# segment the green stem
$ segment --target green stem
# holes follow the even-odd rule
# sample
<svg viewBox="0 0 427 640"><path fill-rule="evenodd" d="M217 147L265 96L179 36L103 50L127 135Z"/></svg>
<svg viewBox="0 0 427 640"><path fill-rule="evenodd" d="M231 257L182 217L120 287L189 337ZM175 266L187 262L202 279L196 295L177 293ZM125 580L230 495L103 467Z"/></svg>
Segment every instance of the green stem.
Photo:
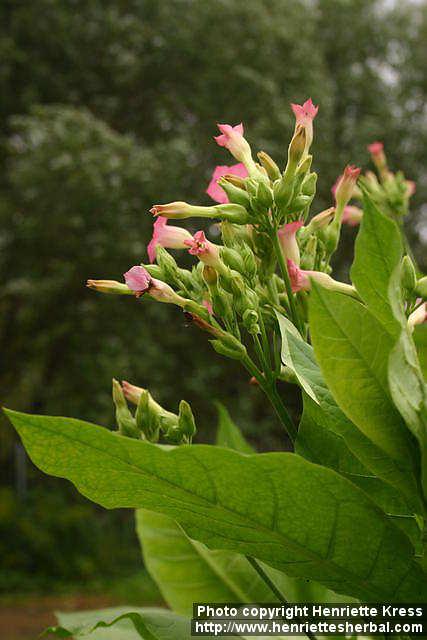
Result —
<svg viewBox="0 0 427 640"><path fill-rule="evenodd" d="M301 326L299 315L297 310L287 267L284 259L279 240L277 230L273 227L270 234L278 263L284 280L286 289L291 316L292 321L300 333L303 333Z"/></svg>
<svg viewBox="0 0 427 640"><path fill-rule="evenodd" d="M289 603L283 594L270 578L264 570L256 559L250 556L246 556L246 558L251 565L255 570L259 576L265 583L278 600L280 602L285 604ZM316 640L316 636L315 636L309 631L304 632L310 640ZM294 619L301 622L301 618L297 617Z"/></svg>

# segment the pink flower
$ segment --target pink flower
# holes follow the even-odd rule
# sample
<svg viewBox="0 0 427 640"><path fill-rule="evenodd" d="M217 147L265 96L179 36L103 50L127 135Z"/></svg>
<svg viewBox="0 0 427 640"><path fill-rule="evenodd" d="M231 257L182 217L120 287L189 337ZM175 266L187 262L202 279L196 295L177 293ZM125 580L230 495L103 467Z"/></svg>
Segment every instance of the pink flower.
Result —
<svg viewBox="0 0 427 640"><path fill-rule="evenodd" d="M243 136L244 131L243 124L241 123L233 127L233 126L226 124L217 124L220 131L221 135L213 137L219 146L226 147L230 152L239 162L243 162L246 166L248 164L252 165L253 163L250 146Z"/></svg>
<svg viewBox="0 0 427 640"><path fill-rule="evenodd" d="M124 274L124 277L126 284L130 290L134 292L137 297L139 297L144 293L148 291L150 287L152 282L152 278L148 272L144 267L138 265L134 266Z"/></svg>
<svg viewBox="0 0 427 640"><path fill-rule="evenodd" d="M287 259L287 264L288 272L291 283L292 291L295 293L302 290L310 290L310 282L308 272L301 269L290 259Z"/></svg>
<svg viewBox="0 0 427 640"><path fill-rule="evenodd" d="M175 226L168 226L167 224L168 218L159 215L154 223L153 234L152 238L147 247L147 252L151 263L155 262L156 252L156 246L160 245L165 248L178 249L184 249L186 246L184 241L192 238L191 234L186 229Z"/></svg>
<svg viewBox="0 0 427 640"><path fill-rule="evenodd" d="M350 226L356 226L360 223L363 216L363 211L358 207L349 205L344 207L342 219L342 223L347 224Z"/></svg>
<svg viewBox="0 0 427 640"><path fill-rule="evenodd" d="M406 181L407 191L407 196L410 197L416 192L416 185L415 181L409 180Z"/></svg>
<svg viewBox="0 0 427 640"><path fill-rule="evenodd" d="M122 382L122 389L125 397L128 401L134 403L132 404L138 405L141 396L144 389L130 383L124 380Z"/></svg>
<svg viewBox="0 0 427 640"><path fill-rule="evenodd" d="M315 106L310 98L301 105L291 103L291 107L296 118L296 129L300 124L305 130L305 135L306 139L305 146L305 153L307 153L313 141L313 121L318 112L318 106Z"/></svg>
<svg viewBox="0 0 427 640"><path fill-rule="evenodd" d="M209 266L216 267L219 262L219 248L214 244L207 240L204 231L200 230L194 234L191 240L186 240L185 243L189 248L189 253L198 257L203 262Z"/></svg>
<svg viewBox="0 0 427 640"><path fill-rule="evenodd" d="M225 192L216 182L223 176L229 174L235 175L244 178L248 176L247 170L243 163L239 163L231 166L221 165L216 167L213 173L212 178L206 191L213 200L219 203L224 204L229 202L228 198Z"/></svg>
<svg viewBox="0 0 427 640"><path fill-rule="evenodd" d="M318 106L314 105L311 98L310 98L302 105L291 103L291 107L293 111L296 118L297 124L301 124L305 126L313 121L316 116L318 112Z"/></svg>
<svg viewBox="0 0 427 640"><path fill-rule="evenodd" d="M300 261L300 256L299 247L296 238L297 231L303 226L303 222L299 220L286 224L278 230L278 234L283 254L285 258L291 260L295 265L299 265Z"/></svg>
<svg viewBox="0 0 427 640"><path fill-rule="evenodd" d="M353 165L347 165L343 173L340 177L335 186L334 184L335 191L334 195L338 206L344 208L352 197L356 186L357 180L360 174L361 169Z"/></svg>
<svg viewBox="0 0 427 640"><path fill-rule="evenodd" d="M383 152L384 146L382 142L376 141L367 146L368 151L374 156L381 154Z"/></svg>

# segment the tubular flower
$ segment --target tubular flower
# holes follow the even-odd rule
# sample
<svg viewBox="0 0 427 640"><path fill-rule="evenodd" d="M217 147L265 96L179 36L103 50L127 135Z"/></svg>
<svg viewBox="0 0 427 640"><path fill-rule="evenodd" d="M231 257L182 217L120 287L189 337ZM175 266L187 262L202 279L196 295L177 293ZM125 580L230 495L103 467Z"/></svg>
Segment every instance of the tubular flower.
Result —
<svg viewBox="0 0 427 640"><path fill-rule="evenodd" d="M243 136L244 131L243 124L241 123L233 127L228 124L216 124L222 135L214 136L214 138L218 145L227 148L234 157L237 160L245 165L250 175L259 173L252 158L252 154L250 146L246 139Z"/></svg>
<svg viewBox="0 0 427 640"><path fill-rule="evenodd" d="M177 201L163 205L155 204L149 211L155 216L163 216L167 218L178 219L185 219L193 216L198 217L215 217L215 211L213 207L204 207L194 206L182 201Z"/></svg>
<svg viewBox="0 0 427 640"><path fill-rule="evenodd" d="M359 225L363 216L363 212L361 208L354 206L348 205L344 207L342 219L342 223L351 226L355 226Z"/></svg>
<svg viewBox="0 0 427 640"><path fill-rule="evenodd" d="M343 209L348 203L351 198L352 198L361 169L353 165L347 165L343 173L335 185L335 197L338 208Z"/></svg>
<svg viewBox="0 0 427 640"><path fill-rule="evenodd" d="M298 244L296 238L296 233L303 225L303 221L297 221L286 224L278 230L278 234L283 254L285 258L291 260L295 265L299 266L300 262L300 253Z"/></svg>
<svg viewBox="0 0 427 640"><path fill-rule="evenodd" d="M204 231L200 230L194 234L194 235L190 240L186 240L185 243L189 248L189 253L198 257L205 264L212 267L220 267L219 247L207 240Z"/></svg>
<svg viewBox="0 0 427 640"><path fill-rule="evenodd" d="M301 291L309 291L311 288L311 280L314 280L324 287L328 289L343 293L353 297L358 298L357 293L353 286L335 280L326 273L312 270L301 270L293 261L288 259L287 264L288 272L291 283L292 291L295 293Z"/></svg>
<svg viewBox="0 0 427 640"><path fill-rule="evenodd" d="M184 241L192 237L190 233L185 229L180 227L167 225L167 218L159 215L154 223L153 235L151 240L147 247L147 252L151 263L155 262L156 252L156 246L160 245L165 248L178 249L182 249L186 248Z"/></svg>
<svg viewBox="0 0 427 640"><path fill-rule="evenodd" d="M227 195L218 183L218 180L225 175L234 175L243 178L248 176L247 170L243 163L239 163L231 166L221 165L216 167L213 173L212 178L206 191L206 192L216 203L225 204L229 202Z"/></svg>
<svg viewBox="0 0 427 640"><path fill-rule="evenodd" d="M147 270L140 265L136 265L124 274L125 281L127 286L135 295L138 298L146 293L154 299L160 302L174 304L183 308L187 301L176 293L171 287L162 281L151 277Z"/></svg>
<svg viewBox="0 0 427 640"><path fill-rule="evenodd" d="M132 295L132 291L130 291L126 284L111 280L100 280L88 279L85 285L89 288L97 291L103 293L121 295Z"/></svg>
<svg viewBox="0 0 427 640"><path fill-rule="evenodd" d="M384 151L384 146L382 142L376 141L370 144L369 144L367 148L371 155L372 160L375 165L380 173L387 170L387 164L386 157Z"/></svg>
<svg viewBox="0 0 427 640"><path fill-rule="evenodd" d="M310 98L301 105L292 103L291 102L291 107L296 119L296 126L301 125L305 128L306 134L306 141L305 152L307 153L312 143L313 137L313 121L318 112L318 106L314 105L311 98Z"/></svg>

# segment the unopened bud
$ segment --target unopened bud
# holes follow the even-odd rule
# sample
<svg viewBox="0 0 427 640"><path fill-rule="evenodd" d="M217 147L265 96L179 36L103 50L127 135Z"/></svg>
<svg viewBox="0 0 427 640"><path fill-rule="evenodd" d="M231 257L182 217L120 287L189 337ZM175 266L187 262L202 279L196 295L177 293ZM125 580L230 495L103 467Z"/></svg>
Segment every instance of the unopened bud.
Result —
<svg viewBox="0 0 427 640"><path fill-rule="evenodd" d="M239 360L243 359L247 355L246 347L236 338L230 334L226 334L226 337L216 340L211 340L211 343L216 352L229 358Z"/></svg>
<svg viewBox="0 0 427 640"><path fill-rule="evenodd" d="M257 201L263 209L268 210L272 206L273 202L273 194L271 189L265 182L260 182L258 186L257 195Z"/></svg>
<svg viewBox="0 0 427 640"><path fill-rule="evenodd" d="M294 167L293 168L293 173L302 158L306 147L306 131L305 127L301 125L297 125L292 139L289 146L288 153L288 166Z"/></svg>
<svg viewBox="0 0 427 640"><path fill-rule="evenodd" d="M178 425L180 430L183 435L183 440L188 443L191 443L192 439L197 432L194 416L190 406L185 400L181 400L179 406L179 410Z"/></svg>
<svg viewBox="0 0 427 640"><path fill-rule="evenodd" d="M87 287L102 293L121 295L133 295L133 293L126 284L111 280L97 280L89 279L86 283Z"/></svg>
<svg viewBox="0 0 427 640"><path fill-rule="evenodd" d="M221 180L225 181L241 189L245 190L246 188L245 179L239 176L232 174L225 174L225 175L221 177Z"/></svg>
<svg viewBox="0 0 427 640"><path fill-rule="evenodd" d="M173 256L169 254L167 250L159 244L156 247L156 258L161 270L164 275L166 280L174 282L177 280L179 274L178 270L178 266Z"/></svg>
<svg viewBox="0 0 427 640"><path fill-rule="evenodd" d="M269 177L273 181L280 178L281 174L280 170L278 166L270 156L264 151L257 152L257 156L260 162L265 169Z"/></svg>
<svg viewBox="0 0 427 640"><path fill-rule="evenodd" d="M207 265L204 265L203 270L203 278L205 282L209 285L216 284L218 279L218 275L215 269L214 268Z"/></svg>
<svg viewBox="0 0 427 640"><path fill-rule="evenodd" d="M313 158L311 154L309 154L301 161L296 171L296 175L304 175L309 172L311 167L312 161Z"/></svg>
<svg viewBox="0 0 427 640"><path fill-rule="evenodd" d="M236 186L223 178L220 178L217 182L226 193L230 202L241 205L244 207L249 207L249 196L246 190Z"/></svg>
<svg viewBox="0 0 427 640"><path fill-rule="evenodd" d="M215 217L216 217L222 220L227 220L234 223L239 224L246 224L250 221L250 217L245 207L241 205L229 203L229 204L216 205L214 208L216 213Z"/></svg>
<svg viewBox="0 0 427 640"><path fill-rule="evenodd" d="M417 281L415 289L416 295L417 295L423 299L427 299L427 276L423 277Z"/></svg>
<svg viewBox="0 0 427 640"><path fill-rule="evenodd" d="M318 240L316 236L312 235L308 240L304 248L301 258L301 268L305 270L313 270L315 262L317 253L317 248Z"/></svg>
<svg viewBox="0 0 427 640"><path fill-rule="evenodd" d="M279 209L285 208L289 202L293 192L294 184L293 178L287 178L283 176L275 182L273 186L274 199L276 204Z"/></svg>
<svg viewBox="0 0 427 640"><path fill-rule="evenodd" d="M243 325L250 335L260 334L259 318L258 314L255 310L251 309L247 309L243 314L242 319Z"/></svg>
<svg viewBox="0 0 427 640"><path fill-rule="evenodd" d="M402 284L405 289L410 292L413 292L415 288L417 283L417 279L416 272L414 265L411 259L408 255L404 255L402 262Z"/></svg>
<svg viewBox="0 0 427 640"><path fill-rule="evenodd" d="M121 385L117 380L113 379L112 382L112 394L115 407L116 422L117 422L119 433L125 436L135 438L140 438L140 433L137 427L136 421L129 409Z"/></svg>
<svg viewBox="0 0 427 640"><path fill-rule="evenodd" d="M167 278L166 277L161 268L158 264L151 264L145 265L146 264L142 265L149 274L154 278L161 280L165 280Z"/></svg>
<svg viewBox="0 0 427 640"><path fill-rule="evenodd" d="M303 195L311 197L315 195L316 191L317 175L316 173L307 174L302 183L301 191Z"/></svg>
<svg viewBox="0 0 427 640"><path fill-rule="evenodd" d="M335 211L335 207L331 207L316 215L312 218L306 228L307 235L308 234L315 232L329 225L334 217Z"/></svg>
<svg viewBox="0 0 427 640"><path fill-rule="evenodd" d="M222 261L229 267L232 269L234 269L240 273L244 273L244 265L243 260L240 254L235 250L228 247L223 247L220 253Z"/></svg>

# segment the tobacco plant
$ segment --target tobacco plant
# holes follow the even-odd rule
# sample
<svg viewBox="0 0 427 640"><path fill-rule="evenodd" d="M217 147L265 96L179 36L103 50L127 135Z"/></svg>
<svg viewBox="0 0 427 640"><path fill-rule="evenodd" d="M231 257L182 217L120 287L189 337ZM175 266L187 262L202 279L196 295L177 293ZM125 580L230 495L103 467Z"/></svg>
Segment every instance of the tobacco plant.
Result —
<svg viewBox="0 0 427 640"><path fill-rule="evenodd" d="M302 105L292 105L296 121L284 169L262 150L255 161L241 125L220 124L216 142L230 152L238 164L217 167L207 191L214 203L207 207L178 202L153 206L154 232L148 247L149 264L132 266L124 275L124 282L88 280L89 288L108 294L133 296L144 305L150 300L178 306L194 329L204 332L218 356L239 361L271 406L291 442L293 452L255 453L221 406L217 446L193 444L197 426L189 404L182 400L177 414L160 406L147 390L130 383L112 381L118 430L114 431L75 419L29 415L6 410L33 461L43 472L70 480L83 495L106 508L134 508L146 565L172 611L124 609L62 616L55 633L77 637L90 629L115 623L120 638L187 638L193 602L270 602L276 599L293 602L427 602L425 543L427 472L427 428L426 387L412 336L415 325L426 320L427 279L419 274L401 229L415 185L389 169L381 142L369 146L376 173L347 166L334 187L332 207L315 215L310 214L317 181L310 152L317 109L310 99ZM343 223L359 226L349 284L331 277L331 259L337 249ZM300 387L304 409L298 425L289 412L282 380ZM193 234L169 220L208 219L212 240L204 229ZM191 270L181 268L168 249L189 252L195 259ZM180 331L179 321L170 331Z"/></svg>

